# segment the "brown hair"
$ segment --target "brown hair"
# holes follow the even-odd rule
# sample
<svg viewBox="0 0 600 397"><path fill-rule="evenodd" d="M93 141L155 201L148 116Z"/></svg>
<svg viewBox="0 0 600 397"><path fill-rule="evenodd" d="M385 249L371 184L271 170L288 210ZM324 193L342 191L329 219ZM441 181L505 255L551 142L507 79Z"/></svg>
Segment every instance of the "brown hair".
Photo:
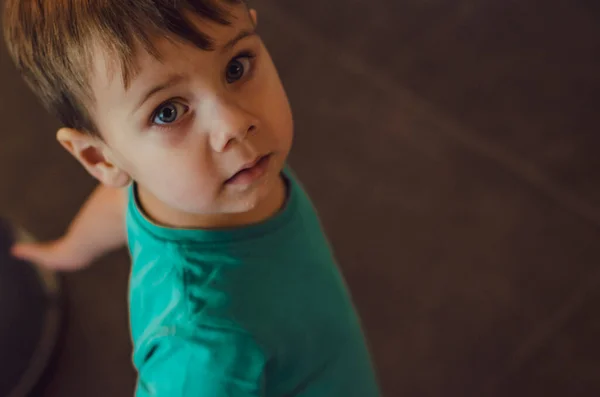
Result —
<svg viewBox="0 0 600 397"><path fill-rule="evenodd" d="M134 61L136 44L141 44L146 51L158 58L158 54L151 41L151 35L160 33L190 42L204 50L213 50L212 39L196 29L184 15L186 11L228 26L230 15L220 3L238 4L245 0L5 0L3 24L4 34L9 52L23 78L49 111L56 115L66 127L74 128L99 136L99 132L87 109L94 99L88 81L92 63L92 47L99 44L108 51L111 59L115 59L121 68L125 87L136 72Z"/></svg>

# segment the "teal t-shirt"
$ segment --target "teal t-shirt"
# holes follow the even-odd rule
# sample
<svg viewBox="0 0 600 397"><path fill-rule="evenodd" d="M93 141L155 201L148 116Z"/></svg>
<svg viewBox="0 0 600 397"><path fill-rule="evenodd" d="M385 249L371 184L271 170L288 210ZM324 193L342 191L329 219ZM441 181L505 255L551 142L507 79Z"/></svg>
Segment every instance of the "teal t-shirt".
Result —
<svg viewBox="0 0 600 397"><path fill-rule="evenodd" d="M128 240L133 263L129 295L131 330L134 347L133 360L139 374L136 396L179 397L293 397L379 397L376 378L358 317L315 210L306 194L291 172L286 169L284 176L288 186L288 198L284 208L276 215L263 223L230 230L173 229L157 226L145 217L136 201L135 186L130 189L127 217Z"/></svg>

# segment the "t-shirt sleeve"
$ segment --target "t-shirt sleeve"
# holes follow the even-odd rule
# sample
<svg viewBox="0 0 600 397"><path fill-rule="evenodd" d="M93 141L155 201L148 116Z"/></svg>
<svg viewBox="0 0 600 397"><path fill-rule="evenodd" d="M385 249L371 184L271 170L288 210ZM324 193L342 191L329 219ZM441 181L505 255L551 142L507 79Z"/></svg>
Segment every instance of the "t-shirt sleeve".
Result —
<svg viewBox="0 0 600 397"><path fill-rule="evenodd" d="M138 371L138 378L135 397L253 397L264 396L264 376L265 358L262 350L247 333L212 327L203 327L192 330L175 327L164 328L144 340L134 354L134 362Z"/></svg>

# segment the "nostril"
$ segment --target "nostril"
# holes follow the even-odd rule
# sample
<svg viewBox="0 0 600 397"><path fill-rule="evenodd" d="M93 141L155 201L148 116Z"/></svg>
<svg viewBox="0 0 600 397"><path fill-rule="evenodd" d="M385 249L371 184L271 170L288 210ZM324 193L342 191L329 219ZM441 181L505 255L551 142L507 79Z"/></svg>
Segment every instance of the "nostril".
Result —
<svg viewBox="0 0 600 397"><path fill-rule="evenodd" d="M251 133L255 132L256 128L256 126L254 125L252 125L248 128L247 133Z"/></svg>

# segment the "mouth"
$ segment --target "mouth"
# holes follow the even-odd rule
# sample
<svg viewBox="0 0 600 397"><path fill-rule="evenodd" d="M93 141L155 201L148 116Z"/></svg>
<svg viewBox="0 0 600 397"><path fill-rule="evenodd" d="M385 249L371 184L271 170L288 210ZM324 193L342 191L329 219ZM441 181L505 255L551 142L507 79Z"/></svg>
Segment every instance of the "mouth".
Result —
<svg viewBox="0 0 600 397"><path fill-rule="evenodd" d="M231 177L225 181L225 184L232 185L247 185L252 183L261 178L267 172L270 161L271 161L272 153L257 157L255 160L245 165L236 173Z"/></svg>

